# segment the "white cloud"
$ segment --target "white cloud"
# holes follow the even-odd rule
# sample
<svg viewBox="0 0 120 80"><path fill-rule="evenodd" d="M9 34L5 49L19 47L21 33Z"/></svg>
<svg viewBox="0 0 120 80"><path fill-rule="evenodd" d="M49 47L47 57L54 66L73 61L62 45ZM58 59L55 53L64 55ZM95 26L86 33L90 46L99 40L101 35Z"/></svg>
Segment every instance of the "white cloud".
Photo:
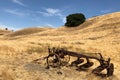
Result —
<svg viewBox="0 0 120 80"><path fill-rule="evenodd" d="M55 27L51 24L47 24L44 26L51 27Z"/></svg>
<svg viewBox="0 0 120 80"><path fill-rule="evenodd" d="M66 17L62 17L64 18L61 18L63 23L66 23Z"/></svg>
<svg viewBox="0 0 120 80"><path fill-rule="evenodd" d="M53 15L46 12L37 11L37 13L39 13L43 15L44 16L53 16Z"/></svg>
<svg viewBox="0 0 120 80"><path fill-rule="evenodd" d="M58 9L47 8L46 11L50 14L55 14L60 12L60 10Z"/></svg>
<svg viewBox="0 0 120 80"><path fill-rule="evenodd" d="M44 11L45 12L39 11L36 12L39 13L43 15L44 16L48 17L52 16L56 16L60 18L58 19L61 19L64 24L66 22L66 18L65 17L62 13L62 10L58 9L49 8L45 8Z"/></svg>
<svg viewBox="0 0 120 80"><path fill-rule="evenodd" d="M48 17L49 16L62 16L61 11L62 10L50 8L45 8L44 11L45 12L39 11L36 12L39 13L43 15Z"/></svg>
<svg viewBox="0 0 120 80"><path fill-rule="evenodd" d="M30 14L28 13L24 13L17 10L9 9L5 9L4 11L11 14L19 16L28 16Z"/></svg>
<svg viewBox="0 0 120 80"><path fill-rule="evenodd" d="M106 13L111 12L111 9L107 9L106 10L102 10L99 12L103 13Z"/></svg>
<svg viewBox="0 0 120 80"><path fill-rule="evenodd" d="M12 0L12 2L13 2L20 5L25 7L26 5L19 0Z"/></svg>
<svg viewBox="0 0 120 80"><path fill-rule="evenodd" d="M7 25L0 23L0 29L3 29L8 28L8 30L17 30L19 29L12 27L14 26L8 25Z"/></svg>

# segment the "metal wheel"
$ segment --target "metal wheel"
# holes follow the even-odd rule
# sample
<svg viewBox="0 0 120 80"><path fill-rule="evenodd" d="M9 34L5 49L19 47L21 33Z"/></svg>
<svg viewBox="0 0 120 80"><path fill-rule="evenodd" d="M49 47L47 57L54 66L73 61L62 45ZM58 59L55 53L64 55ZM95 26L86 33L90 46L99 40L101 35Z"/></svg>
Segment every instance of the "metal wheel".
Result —
<svg viewBox="0 0 120 80"><path fill-rule="evenodd" d="M47 59L47 66L50 66L54 68L58 67L62 64L61 63L59 56L56 54L52 55L54 56L49 56Z"/></svg>
<svg viewBox="0 0 120 80"><path fill-rule="evenodd" d="M69 63L70 59L70 56L68 55L66 55L62 58L60 58L61 64L61 66L65 66Z"/></svg>

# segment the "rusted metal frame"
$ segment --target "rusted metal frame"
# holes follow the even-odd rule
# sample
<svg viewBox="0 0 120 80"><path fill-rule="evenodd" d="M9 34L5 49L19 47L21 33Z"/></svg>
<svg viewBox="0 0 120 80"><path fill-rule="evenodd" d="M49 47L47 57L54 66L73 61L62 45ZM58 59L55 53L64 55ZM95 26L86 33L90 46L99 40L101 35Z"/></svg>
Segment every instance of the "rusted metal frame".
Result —
<svg viewBox="0 0 120 80"><path fill-rule="evenodd" d="M85 55L83 54L85 53L78 53L70 51L63 51L68 54L65 55L73 56L73 57L86 58L87 62L89 57L91 59L95 59L99 61L101 60L99 59L98 58Z"/></svg>

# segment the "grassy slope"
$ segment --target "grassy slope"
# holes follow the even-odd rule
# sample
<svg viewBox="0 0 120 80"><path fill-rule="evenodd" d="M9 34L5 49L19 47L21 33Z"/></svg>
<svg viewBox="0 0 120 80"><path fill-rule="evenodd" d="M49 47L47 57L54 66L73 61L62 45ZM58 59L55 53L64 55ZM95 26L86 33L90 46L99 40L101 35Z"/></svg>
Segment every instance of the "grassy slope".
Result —
<svg viewBox="0 0 120 80"><path fill-rule="evenodd" d="M4 35L12 32L13 31L7 30L0 29L0 35Z"/></svg>
<svg viewBox="0 0 120 80"><path fill-rule="evenodd" d="M46 70L44 69L44 65L40 65L29 63L33 60L42 56L48 55L47 54L47 47L50 46L62 47L66 47L70 50L80 52L80 51L93 52L101 52L104 57L111 57L112 61L115 65L115 72L113 77L107 78L102 79L104 80L119 80L120 70L119 66L120 62L119 63L120 55L120 34L119 36L120 30L120 12L116 12L118 13L114 13L96 17L89 19L84 23L78 27L74 28L70 28L62 27L55 29L33 29L35 28L29 29L25 29L11 33L6 36L2 37L0 41L0 58L1 56L0 62L1 66L0 67L0 74L2 79L3 77L3 80L48 80L49 77L50 79L51 80L75 80L76 77L76 80L85 80L83 79L90 80L101 80L101 78L90 74L92 69L96 66L96 65L91 68L90 68L88 72L78 72L73 69L65 68L62 69L63 74L61 76L57 74L56 73L57 70ZM36 32L35 30L37 30L37 34Z"/></svg>
<svg viewBox="0 0 120 80"><path fill-rule="evenodd" d="M17 36L21 36L28 35L40 32L47 31L48 29L51 30L53 28L43 28L34 27L30 28L27 28L13 32L13 33L6 35L9 36L13 37Z"/></svg>

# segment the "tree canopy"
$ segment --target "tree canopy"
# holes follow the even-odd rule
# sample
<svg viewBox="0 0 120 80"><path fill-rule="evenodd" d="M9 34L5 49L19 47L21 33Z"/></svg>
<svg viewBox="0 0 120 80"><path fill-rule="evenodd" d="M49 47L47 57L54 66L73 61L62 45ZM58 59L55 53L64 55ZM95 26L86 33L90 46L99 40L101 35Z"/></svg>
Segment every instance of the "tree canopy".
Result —
<svg viewBox="0 0 120 80"><path fill-rule="evenodd" d="M83 23L83 21L84 23L86 19L84 15L85 14L79 13L74 13L76 14L71 14L66 17L66 21L65 26L70 27L75 27Z"/></svg>

